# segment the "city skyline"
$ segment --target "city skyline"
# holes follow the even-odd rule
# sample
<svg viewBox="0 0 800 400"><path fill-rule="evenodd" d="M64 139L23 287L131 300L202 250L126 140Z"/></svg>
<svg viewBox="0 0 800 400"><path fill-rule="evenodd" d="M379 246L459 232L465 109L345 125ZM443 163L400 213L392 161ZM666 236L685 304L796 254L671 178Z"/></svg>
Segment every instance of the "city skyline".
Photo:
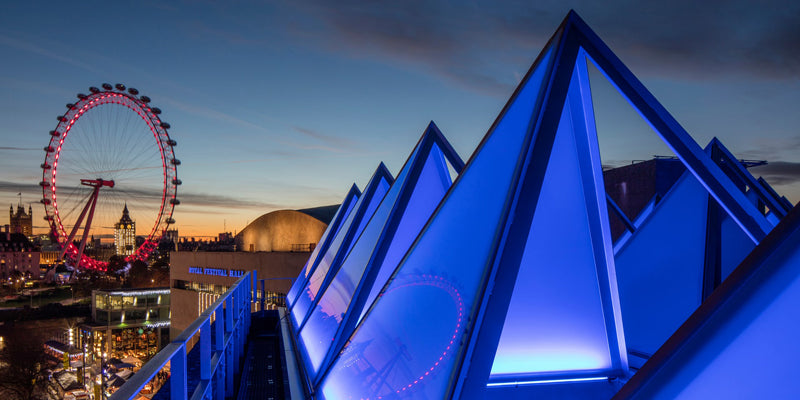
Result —
<svg viewBox="0 0 800 400"><path fill-rule="evenodd" d="M568 10L574 7L703 147L715 135L740 158L769 160L770 165L754 169L794 203L799 199L800 137L794 128L800 121L793 107L800 99L797 5L786 1L756 5L731 1L724 6L691 3L637 4L577 2L547 5L473 2L463 5L432 1L380 6L352 1L332 5L322 2L291 4L276 2L199 3L53 4L42 10L35 5L11 3L0 6L0 53L7 62L0 66L0 103L6 126L0 129L0 200L16 206L21 192L24 206L33 205L35 233L45 232L40 187L43 149L66 103L76 102L75 94L104 83L130 85L151 97L171 127L182 186L178 189L177 228L183 236L211 237L222 231L238 231L261 214L278 209L298 209L340 203L355 178L361 188L380 161L396 174L430 120L434 120L462 158L468 159L524 73ZM666 154L644 143L628 147L610 144L608 165ZM620 127L610 134L609 143L629 143L630 133ZM605 111L612 121L619 112L613 107Z"/></svg>

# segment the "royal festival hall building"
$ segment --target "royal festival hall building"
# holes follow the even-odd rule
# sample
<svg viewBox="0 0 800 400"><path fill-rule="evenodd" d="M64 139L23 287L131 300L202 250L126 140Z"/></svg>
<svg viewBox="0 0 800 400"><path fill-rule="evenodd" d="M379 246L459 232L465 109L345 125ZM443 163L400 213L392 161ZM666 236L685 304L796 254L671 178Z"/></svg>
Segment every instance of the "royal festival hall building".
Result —
<svg viewBox="0 0 800 400"><path fill-rule="evenodd" d="M570 12L537 58L473 154L464 162L432 122L395 176L381 163L362 191L349 191L287 294L284 309L252 312L264 282L249 270L117 392L112 399L137 398L142 387L169 363L170 381L154 398L417 399L636 399L794 398L800 387L793 374L800 352L796 339L800 333L800 212L715 139L701 147L575 12ZM647 133L667 146L673 155L604 172L590 78L608 81L651 128Z"/></svg>

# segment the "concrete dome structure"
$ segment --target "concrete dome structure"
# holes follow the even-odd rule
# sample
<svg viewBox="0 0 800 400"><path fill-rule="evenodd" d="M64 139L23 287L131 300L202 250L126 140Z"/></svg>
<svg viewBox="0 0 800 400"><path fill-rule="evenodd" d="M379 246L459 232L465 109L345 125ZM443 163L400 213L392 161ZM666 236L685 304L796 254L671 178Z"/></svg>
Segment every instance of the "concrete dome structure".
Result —
<svg viewBox="0 0 800 400"><path fill-rule="evenodd" d="M306 252L315 247L328 224L304 212L293 210L277 210L263 215L246 226L236 237L236 242L239 249L245 251L285 252L295 251Z"/></svg>

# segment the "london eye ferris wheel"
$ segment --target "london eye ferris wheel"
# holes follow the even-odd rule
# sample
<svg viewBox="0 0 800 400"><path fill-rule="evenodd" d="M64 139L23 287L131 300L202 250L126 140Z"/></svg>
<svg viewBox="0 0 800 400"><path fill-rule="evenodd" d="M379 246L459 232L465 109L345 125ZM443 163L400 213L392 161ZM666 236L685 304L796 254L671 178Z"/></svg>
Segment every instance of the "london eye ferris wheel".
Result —
<svg viewBox="0 0 800 400"><path fill-rule="evenodd" d="M168 133L170 125L160 120L161 109L151 106L151 98L139 94L138 90L121 84L111 85L106 83L99 87L90 87L88 94L78 93L76 102L67 104L67 111L59 116L56 128L49 133L49 143L45 148L45 160L41 165L43 176L41 183L46 221L61 250L60 255L64 262L75 267L105 270L107 265L103 258L87 251L87 243L91 246L97 243L93 238L108 242L115 232L115 225L125 209L135 222L136 235L141 237L127 254L128 261L146 258L170 225L175 223L172 212L178 203L177 189L181 182L178 178L177 168L180 164L174 153L176 142Z"/></svg>

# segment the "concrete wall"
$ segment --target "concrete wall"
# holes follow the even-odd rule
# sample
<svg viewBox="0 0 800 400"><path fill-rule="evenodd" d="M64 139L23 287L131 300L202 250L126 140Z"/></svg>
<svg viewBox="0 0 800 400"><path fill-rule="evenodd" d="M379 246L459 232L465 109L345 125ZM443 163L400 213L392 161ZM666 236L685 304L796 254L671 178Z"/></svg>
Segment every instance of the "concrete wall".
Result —
<svg viewBox="0 0 800 400"><path fill-rule="evenodd" d="M170 292L170 308L171 312L170 319L170 340L174 339L199 316L198 309L198 292L187 290L183 290L172 288ZM194 310L194 312L189 312L189 310Z"/></svg>
<svg viewBox="0 0 800 400"><path fill-rule="evenodd" d="M175 289L177 280L199 283L219 285L230 287L240 278L237 277L213 275L196 272L208 269L220 270L257 271L257 279L265 279L265 290L283 293L287 293L293 282L299 274L310 254L306 252L300 253L282 252L170 252L171 312L171 338L175 337L193 321L199 316L198 307L198 295L195 291Z"/></svg>

